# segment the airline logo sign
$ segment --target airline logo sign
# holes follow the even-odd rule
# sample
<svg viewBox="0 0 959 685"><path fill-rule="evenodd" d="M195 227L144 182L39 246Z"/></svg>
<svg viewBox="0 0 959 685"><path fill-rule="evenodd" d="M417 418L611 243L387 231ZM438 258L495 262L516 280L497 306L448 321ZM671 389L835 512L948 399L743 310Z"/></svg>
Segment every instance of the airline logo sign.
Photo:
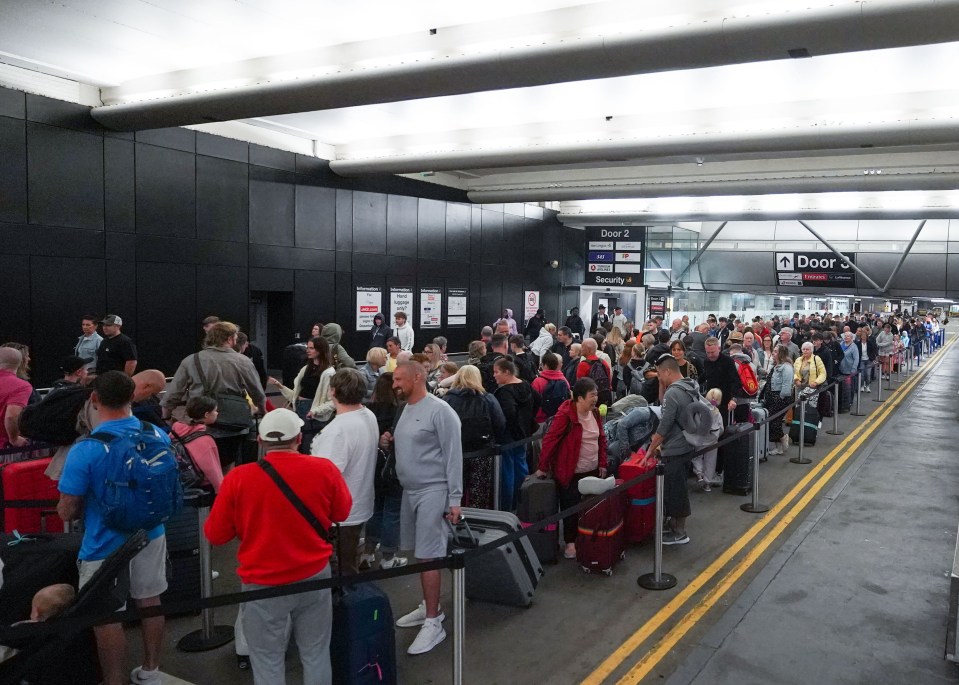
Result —
<svg viewBox="0 0 959 685"><path fill-rule="evenodd" d="M775 252L777 279L778 285L793 287L829 287L856 288L856 273L851 264L855 264L855 253L844 253L842 258L831 252Z"/></svg>
<svg viewBox="0 0 959 685"><path fill-rule="evenodd" d="M638 287L644 285L642 275L646 229L642 227L607 228L603 227L586 227L587 255L584 284L589 285L629 287Z"/></svg>

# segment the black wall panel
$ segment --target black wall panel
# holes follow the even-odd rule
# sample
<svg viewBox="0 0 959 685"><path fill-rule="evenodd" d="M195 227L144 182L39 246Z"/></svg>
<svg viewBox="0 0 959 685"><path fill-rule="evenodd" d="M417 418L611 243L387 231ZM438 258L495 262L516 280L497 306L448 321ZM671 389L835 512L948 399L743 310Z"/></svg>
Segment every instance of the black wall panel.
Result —
<svg viewBox="0 0 959 685"><path fill-rule="evenodd" d="M504 214L503 237L501 255L499 262L516 269L522 267L524 259L524 251L522 247L524 243L524 227L525 221L523 217L512 214Z"/></svg>
<svg viewBox="0 0 959 685"><path fill-rule="evenodd" d="M283 269L259 268L249 268L249 287L250 291L266 291L293 292L294 288L294 271Z"/></svg>
<svg viewBox="0 0 959 685"><path fill-rule="evenodd" d="M31 325L33 320L31 308L31 293L30 260L25 258L7 253L6 250L0 250L0 289L8 303L17 303L15 315L7 313L0 318L0 343L10 341L32 344Z"/></svg>
<svg viewBox="0 0 959 685"><path fill-rule="evenodd" d="M249 144L249 160L251 164L280 170L293 172L296 170L295 157L294 153L289 152L266 147L254 144Z"/></svg>
<svg viewBox="0 0 959 685"><path fill-rule="evenodd" d="M48 98L27 93L26 98L26 120L42 123L61 128L67 128L94 133L101 134L105 129L93 119L90 113L90 108L72 103Z"/></svg>
<svg viewBox="0 0 959 685"><path fill-rule="evenodd" d="M31 276L30 280L33 323L42 334L34 337L31 346L31 355L35 360L36 380L46 385L58 377L56 370L58 360L71 352L73 345L80 334L80 318L87 309L98 311L104 309L106 297L105 264L103 259L79 259L35 256L31 258Z"/></svg>
<svg viewBox="0 0 959 685"><path fill-rule="evenodd" d="M309 331L311 326L316 322L327 323L333 321L336 315L336 275L330 271L301 271L297 270L294 277L294 324L297 331ZM345 327L349 323L339 322Z"/></svg>
<svg viewBox="0 0 959 685"><path fill-rule="evenodd" d="M294 173L254 166L249 166L249 195L250 199L249 234L251 243L269 245L293 246L295 239L294 226L295 206Z"/></svg>
<svg viewBox="0 0 959 685"><path fill-rule="evenodd" d="M129 233L135 232L136 209L135 180L135 153L133 141L104 137L104 218L106 230Z"/></svg>
<svg viewBox="0 0 959 685"><path fill-rule="evenodd" d="M421 199L418 202L418 254L419 258L436 259L443 259L445 255L446 227L446 203L435 200Z"/></svg>
<svg viewBox="0 0 959 685"><path fill-rule="evenodd" d="M353 191L341 190L336 191L336 206L335 210L336 232L336 250L352 251L353 247Z"/></svg>
<svg viewBox="0 0 959 685"><path fill-rule="evenodd" d="M239 266L246 266L248 262L248 246L240 243L217 241L192 240L184 238L167 238L156 236L136 236L136 252L138 261L207 265L212 264Z"/></svg>
<svg viewBox="0 0 959 685"><path fill-rule="evenodd" d="M25 117L25 93L18 91L8 89L0 88L0 117L10 117L23 120Z"/></svg>
<svg viewBox="0 0 959 685"><path fill-rule="evenodd" d="M191 129L174 128L153 129L135 132L135 141L163 147L174 149L192 153L196 151L196 132Z"/></svg>
<svg viewBox="0 0 959 685"><path fill-rule="evenodd" d="M27 223L27 166L25 121L4 117L0 117L0 190L0 221ZM0 94L11 91L0 90Z"/></svg>
<svg viewBox="0 0 959 685"><path fill-rule="evenodd" d="M198 155L205 155L245 163L249 163L249 144L245 142L201 132L196 132L196 151Z"/></svg>
<svg viewBox="0 0 959 685"><path fill-rule="evenodd" d="M31 223L79 228L102 229L104 224L103 202L103 137L40 124L27 123L27 134L29 211Z"/></svg>
<svg viewBox="0 0 959 685"><path fill-rule="evenodd" d="M248 330L249 302L248 270L244 267L210 265L197 268L196 313L198 324L207 316L214 315L223 320L232 322Z"/></svg>
<svg viewBox="0 0 959 685"><path fill-rule="evenodd" d="M248 165L236 162L198 155L196 159L196 220L197 230L196 237L201 239L246 242L249 231L249 211L250 201L249 194Z"/></svg>
<svg viewBox="0 0 959 685"><path fill-rule="evenodd" d="M367 253L382 254L386 252L386 241L387 195L364 192L353 192L353 235L354 251Z"/></svg>
<svg viewBox="0 0 959 685"><path fill-rule="evenodd" d="M134 340L138 347L140 358L137 369L158 368L172 375L183 358L198 350L201 328L196 309L196 286L195 269L194 265L166 264L144 262L137 264L137 289L138 303L137 334ZM161 287L173 284L177 287Z"/></svg>
<svg viewBox="0 0 959 685"><path fill-rule="evenodd" d="M136 261L136 252L137 236L127 233L105 232L105 258L111 260Z"/></svg>
<svg viewBox="0 0 959 685"><path fill-rule="evenodd" d="M504 215L500 212L485 209L481 210L482 223L482 264L498 264L502 263Z"/></svg>
<svg viewBox="0 0 959 685"><path fill-rule="evenodd" d="M87 230L17 224L0 224L0 246L5 254L83 257L100 258L104 257L104 232Z"/></svg>
<svg viewBox="0 0 959 685"><path fill-rule="evenodd" d="M446 207L446 259L451 261L464 262L469 262L470 254L470 234L471 208L467 205L448 203Z"/></svg>
<svg viewBox="0 0 959 685"><path fill-rule="evenodd" d="M297 184L295 192L295 246L300 247L334 250L336 246L335 232L336 228L336 190L312 185L301 181Z"/></svg>
<svg viewBox="0 0 959 685"><path fill-rule="evenodd" d="M334 265L335 253L327 250L309 250L278 246L249 245L250 266L257 267L333 271Z"/></svg>
<svg viewBox="0 0 959 685"><path fill-rule="evenodd" d="M124 321L123 331L137 340L138 327L137 314L138 309L137 288L137 264L133 261L116 261L106 260L106 303L103 309L97 310L91 307L80 313L80 316L89 313L100 315L115 314L121 317ZM143 341L145 345L149 346L151 341ZM154 283L153 288L158 288Z"/></svg>
<svg viewBox="0 0 959 685"><path fill-rule="evenodd" d="M195 181L195 155L187 152L136 143L136 232L142 234L193 238L196 234Z"/></svg>
<svg viewBox="0 0 959 685"><path fill-rule="evenodd" d="M387 253L394 257L415 257L417 253L417 198L389 194L387 210Z"/></svg>

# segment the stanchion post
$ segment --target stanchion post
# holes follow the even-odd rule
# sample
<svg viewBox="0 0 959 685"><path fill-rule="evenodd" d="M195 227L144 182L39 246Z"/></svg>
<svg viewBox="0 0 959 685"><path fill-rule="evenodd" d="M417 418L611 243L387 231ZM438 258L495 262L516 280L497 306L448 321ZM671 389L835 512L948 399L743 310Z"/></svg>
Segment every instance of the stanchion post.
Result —
<svg viewBox="0 0 959 685"><path fill-rule="evenodd" d="M804 437L805 429L806 407L806 403L804 399L800 399L799 426L798 456L790 458L790 463L801 464L807 464L812 463L810 459L804 456Z"/></svg>
<svg viewBox="0 0 959 685"><path fill-rule="evenodd" d="M202 621L202 629L190 632L178 641L177 648L185 652L198 652L212 650L227 644L234 639L234 626L215 625L214 608L206 608L201 611ZM205 599L213 596L211 560L211 545L202 532L212 504L213 493L205 493L199 497L197 511L200 535L199 555L201 580L201 597Z"/></svg>
<svg viewBox="0 0 959 685"><path fill-rule="evenodd" d="M463 555L464 550L454 550L452 555L453 597L453 647L452 651L453 685L463 685L463 658L465 643L465 559Z"/></svg>
<svg viewBox="0 0 959 685"><path fill-rule="evenodd" d="M758 455L754 455L753 464L752 489L752 495L751 502L745 503L740 506L741 510L750 513L764 513L769 510L769 506L759 502L759 460ZM759 430L759 426L755 426L753 431L758 445L761 436Z"/></svg>
<svg viewBox="0 0 959 685"><path fill-rule="evenodd" d="M664 511L663 506L665 471L665 465L660 461L655 468L656 480L656 525L654 543L654 572L640 575L636 582L642 587L651 590L667 590L676 586L677 580L673 575L662 573L662 553L663 523Z"/></svg>
<svg viewBox="0 0 959 685"><path fill-rule="evenodd" d="M494 455L493 470L493 509L498 511L500 508L501 482L502 458L502 454L500 450Z"/></svg>
<svg viewBox="0 0 959 685"><path fill-rule="evenodd" d="M838 419L839 411L839 383L837 382L835 386L833 413L833 430L827 431L827 434L836 435L841 435L845 433L839 429Z"/></svg>
<svg viewBox="0 0 959 685"><path fill-rule="evenodd" d="M877 397L872 401L881 403L885 401L882 397L882 378L880 378L880 382L877 385Z"/></svg>
<svg viewBox="0 0 959 685"><path fill-rule="evenodd" d="M861 377L861 372L857 371L852 375L856 388L856 404L855 411L850 414L854 416L865 416L861 411L861 394L862 390Z"/></svg>

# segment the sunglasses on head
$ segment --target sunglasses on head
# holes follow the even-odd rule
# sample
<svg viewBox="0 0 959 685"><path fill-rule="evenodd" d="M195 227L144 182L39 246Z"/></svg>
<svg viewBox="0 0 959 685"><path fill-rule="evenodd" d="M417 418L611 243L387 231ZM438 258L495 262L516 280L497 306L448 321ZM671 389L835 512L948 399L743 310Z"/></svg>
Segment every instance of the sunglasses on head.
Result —
<svg viewBox="0 0 959 685"><path fill-rule="evenodd" d="M672 354L668 353L665 353L661 355L656 359L656 364L658 365L659 364L667 359L675 359L675 358Z"/></svg>

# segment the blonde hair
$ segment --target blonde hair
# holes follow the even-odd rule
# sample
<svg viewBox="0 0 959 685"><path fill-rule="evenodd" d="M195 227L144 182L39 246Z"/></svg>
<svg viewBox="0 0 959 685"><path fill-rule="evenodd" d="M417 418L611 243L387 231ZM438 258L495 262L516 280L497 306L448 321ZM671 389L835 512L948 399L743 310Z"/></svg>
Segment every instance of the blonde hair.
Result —
<svg viewBox="0 0 959 685"><path fill-rule="evenodd" d="M623 343L624 339L618 327L614 326L609 332L605 341L609 344L616 345Z"/></svg>
<svg viewBox="0 0 959 685"><path fill-rule="evenodd" d="M453 378L451 387L456 388L474 390L481 394L485 393L480 372L476 366L466 365L461 367Z"/></svg>
<svg viewBox="0 0 959 685"><path fill-rule="evenodd" d="M383 347L374 347L369 350L366 356L366 361L371 364L375 363L379 366L383 366L387 363L388 353Z"/></svg>
<svg viewBox="0 0 959 685"><path fill-rule="evenodd" d="M722 391L718 388L713 388L708 390L705 397L709 402L715 406L718 406L722 398Z"/></svg>

